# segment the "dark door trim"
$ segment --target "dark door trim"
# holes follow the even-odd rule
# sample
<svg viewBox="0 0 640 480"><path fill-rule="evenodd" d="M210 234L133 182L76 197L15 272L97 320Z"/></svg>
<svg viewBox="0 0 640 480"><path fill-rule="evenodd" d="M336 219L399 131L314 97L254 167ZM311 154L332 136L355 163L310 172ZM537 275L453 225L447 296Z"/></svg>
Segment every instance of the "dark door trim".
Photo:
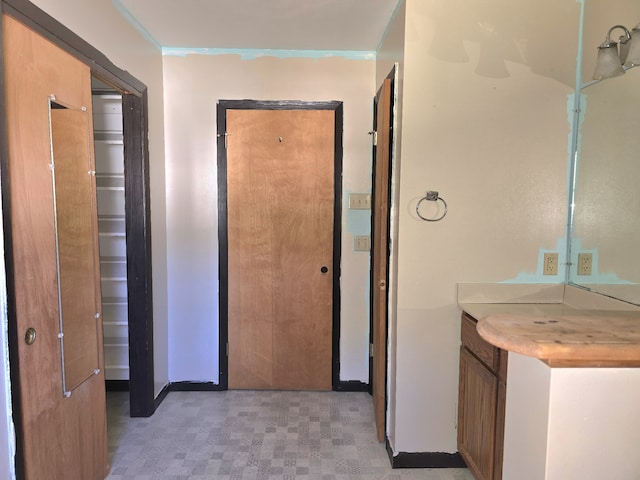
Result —
<svg viewBox="0 0 640 480"><path fill-rule="evenodd" d="M145 85L127 72L117 67L104 55L70 30L27 0L0 0L0 14L6 13L15 18L89 66L93 75L123 94L124 147L125 151L125 189L128 277L130 366L130 400L131 416L149 416L154 413L153 324L151 269L151 239L149 193L149 180L147 89ZM22 439L20 418L19 365L17 346L20 334L17 330L14 288L14 270L11 225L10 187L8 167L3 55L0 47L0 162L2 189L4 238L7 285L10 372L14 422L16 426L17 451L16 458L17 471L21 472L23 460L21 443ZM2 27L0 23L0 43L2 36Z"/></svg>
<svg viewBox="0 0 640 480"><path fill-rule="evenodd" d="M332 371L332 390L340 390L340 271L341 247L342 188L343 128L343 103L338 101L317 102L285 101L225 100L219 100L217 107L217 147L218 169L218 227L219 251L219 387L226 390L228 386L228 360L227 356L228 334L228 245L227 190L227 158L225 144L226 122L226 111L231 109L250 110L333 110L335 114L334 189L334 199L333 278Z"/></svg>

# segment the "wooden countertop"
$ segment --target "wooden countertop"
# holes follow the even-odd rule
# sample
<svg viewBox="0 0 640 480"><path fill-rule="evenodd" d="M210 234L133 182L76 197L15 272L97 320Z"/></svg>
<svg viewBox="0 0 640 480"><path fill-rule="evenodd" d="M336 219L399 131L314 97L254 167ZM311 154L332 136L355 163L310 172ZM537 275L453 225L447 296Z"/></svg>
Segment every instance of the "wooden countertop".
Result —
<svg viewBox="0 0 640 480"><path fill-rule="evenodd" d="M477 330L481 337L493 345L506 350L538 358L553 367L640 367L640 314L632 311L615 311L581 310L561 304L511 305L493 305L471 306L463 309L478 320Z"/></svg>

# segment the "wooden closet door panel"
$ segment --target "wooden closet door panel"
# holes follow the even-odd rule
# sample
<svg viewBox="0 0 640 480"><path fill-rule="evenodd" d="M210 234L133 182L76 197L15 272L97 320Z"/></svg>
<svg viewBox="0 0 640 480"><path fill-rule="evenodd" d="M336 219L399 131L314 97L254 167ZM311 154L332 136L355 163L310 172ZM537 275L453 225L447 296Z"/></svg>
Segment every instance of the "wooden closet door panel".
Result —
<svg viewBox="0 0 640 480"><path fill-rule="evenodd" d="M21 398L19 428L26 480L58 479L73 480L103 480L108 471L104 374L102 370L77 387L68 398L63 395L61 348L59 338L58 286L49 118L49 97L54 94L60 103L78 108L86 107L89 117L89 133L92 129L90 69L85 65L9 16L3 15L3 38L8 149L8 169L10 204L6 206L10 214L13 273L13 286L18 337L19 389ZM102 320L94 318L99 343L98 362L102 365ZM28 327L36 330L36 341L28 346L22 338ZM100 300L98 286L84 292L94 300ZM92 286L99 285L97 267L90 271L94 278ZM87 162L90 168L94 163L91 148Z"/></svg>

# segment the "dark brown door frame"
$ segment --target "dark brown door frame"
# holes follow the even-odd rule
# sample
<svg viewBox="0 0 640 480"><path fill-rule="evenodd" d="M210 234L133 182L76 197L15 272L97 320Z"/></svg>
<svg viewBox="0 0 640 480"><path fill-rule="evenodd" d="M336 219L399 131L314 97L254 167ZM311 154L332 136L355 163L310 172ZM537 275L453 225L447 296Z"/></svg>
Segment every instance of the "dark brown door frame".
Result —
<svg viewBox="0 0 640 480"><path fill-rule="evenodd" d="M130 383L130 400L131 416L150 416L155 411L153 353L153 315L151 267L151 231L150 218L147 87L127 72L117 67L104 55L63 25L27 0L0 0L0 14L7 14L15 18L89 66L93 75L122 93L125 161L125 186L128 295L129 303ZM21 443L22 439L20 422L19 366L17 346L22 333L17 331L14 286L14 270L11 224L12 207L10 203L9 189L8 160L4 79L4 63L2 53L2 26L0 22L0 164L2 189L4 240L7 286L9 355L11 368L10 372L13 412L17 443L16 466L19 476L22 469Z"/></svg>
<svg viewBox="0 0 640 480"><path fill-rule="evenodd" d="M227 159L225 143L226 135L226 111L230 109L291 110L333 110L335 114L334 213L333 264L333 317L332 328L333 332L332 361L332 388L337 391L346 389L344 383L340 381L340 269L341 247L342 192L343 122L343 103L338 101L316 102L286 101L220 100L217 106L217 125L218 191L218 222L219 256L219 378L218 389L228 390L228 360L227 356L228 334L228 253L227 180Z"/></svg>

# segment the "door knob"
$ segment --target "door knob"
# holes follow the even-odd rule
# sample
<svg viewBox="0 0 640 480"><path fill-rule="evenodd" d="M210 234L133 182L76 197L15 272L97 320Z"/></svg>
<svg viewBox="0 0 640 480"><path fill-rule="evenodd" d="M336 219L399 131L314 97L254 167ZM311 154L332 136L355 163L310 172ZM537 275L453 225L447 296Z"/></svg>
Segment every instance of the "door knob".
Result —
<svg viewBox="0 0 640 480"><path fill-rule="evenodd" d="M36 338L36 330L31 327L26 330L25 337L24 337L26 345L31 345L35 342Z"/></svg>
<svg viewBox="0 0 640 480"><path fill-rule="evenodd" d="M326 274L328 271L329 270L327 266L322 266L321 268L321 272L322 274Z"/></svg>

